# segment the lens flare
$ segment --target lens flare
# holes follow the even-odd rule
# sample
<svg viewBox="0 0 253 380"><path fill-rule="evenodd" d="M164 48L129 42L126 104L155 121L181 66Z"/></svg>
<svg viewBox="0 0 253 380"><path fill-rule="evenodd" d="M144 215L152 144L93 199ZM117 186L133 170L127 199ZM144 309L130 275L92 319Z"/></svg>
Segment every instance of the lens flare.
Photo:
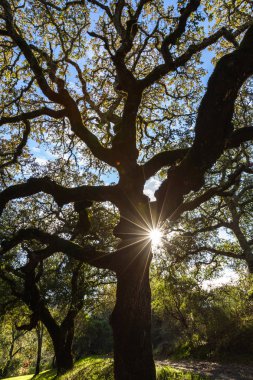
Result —
<svg viewBox="0 0 253 380"><path fill-rule="evenodd" d="M162 233L159 229L155 228L155 229L150 230L149 235L150 238L152 243L152 246L156 247L157 246L161 244L162 237Z"/></svg>

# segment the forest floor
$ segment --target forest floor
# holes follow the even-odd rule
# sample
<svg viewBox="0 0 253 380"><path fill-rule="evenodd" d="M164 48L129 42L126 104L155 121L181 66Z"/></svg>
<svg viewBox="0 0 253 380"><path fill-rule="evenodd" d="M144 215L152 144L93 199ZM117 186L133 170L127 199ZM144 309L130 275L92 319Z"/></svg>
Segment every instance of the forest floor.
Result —
<svg viewBox="0 0 253 380"><path fill-rule="evenodd" d="M225 364L203 361L179 360L181 361L165 360L156 361L157 371L157 380L230 380L253 380L253 366L234 364ZM42 372L33 379L36 380L55 380L56 378L60 380L113 380L113 371L112 367L113 363L112 358L109 357L94 356L90 357L87 357L76 362L74 368L64 375L57 377L55 370L50 370ZM31 380L32 375L22 376L9 378L3 380Z"/></svg>
<svg viewBox="0 0 253 380"><path fill-rule="evenodd" d="M181 361L164 360L155 362L160 365L165 365L184 371L188 371L192 373L196 373L203 376L207 376L209 379L216 380L253 380L253 366L238 364L229 363L225 364L213 362L203 361L179 360Z"/></svg>

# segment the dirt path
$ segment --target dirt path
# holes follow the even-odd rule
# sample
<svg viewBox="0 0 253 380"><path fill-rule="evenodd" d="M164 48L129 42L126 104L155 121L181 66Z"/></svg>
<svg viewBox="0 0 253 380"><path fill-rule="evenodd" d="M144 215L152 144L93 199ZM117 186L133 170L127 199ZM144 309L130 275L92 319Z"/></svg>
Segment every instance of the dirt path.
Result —
<svg viewBox="0 0 253 380"><path fill-rule="evenodd" d="M163 361L159 361L156 363L163 365L168 365L177 369L185 370L191 372L197 373L202 375L209 376L213 380L253 380L253 366L240 365L234 364L221 364L213 362L199 361L182 361L178 362L174 361L167 360Z"/></svg>

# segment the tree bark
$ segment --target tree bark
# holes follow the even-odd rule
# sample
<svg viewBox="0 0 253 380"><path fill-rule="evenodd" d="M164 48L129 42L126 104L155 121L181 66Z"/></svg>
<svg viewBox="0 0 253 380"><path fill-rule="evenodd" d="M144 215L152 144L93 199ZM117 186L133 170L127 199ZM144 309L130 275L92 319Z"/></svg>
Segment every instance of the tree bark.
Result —
<svg viewBox="0 0 253 380"><path fill-rule="evenodd" d="M72 369L74 364L73 360L72 351L72 346L74 331L74 323L72 320L69 326L61 326L54 330L51 334L49 330L48 330L53 343L55 355L56 366L58 375L66 372L67 371Z"/></svg>
<svg viewBox="0 0 253 380"><path fill-rule="evenodd" d="M37 343L38 343L37 350L37 357L36 361L35 376L39 374L40 370L41 359L42 353L43 335L43 324L38 323L37 327L36 325Z"/></svg>
<svg viewBox="0 0 253 380"><path fill-rule="evenodd" d="M67 324L61 325L59 326L53 318L48 310L45 305L40 305L39 316L39 320L43 323L47 330L49 334L53 344L55 355L55 359L57 371L58 374L62 374L67 371L73 368L72 346L74 330L74 321L72 320ZM38 350L41 349L38 341ZM42 343L42 336L41 338L41 345Z"/></svg>
<svg viewBox="0 0 253 380"><path fill-rule="evenodd" d="M151 258L150 248L150 244L143 248L144 243L140 243L139 250L130 247L125 250L125 255L129 257L124 266L117 273L117 293L116 304L110 320L113 332L114 344L114 368L115 380L156 380L155 366L152 353L151 332L151 293L149 281L149 270ZM134 251L132 256L129 251Z"/></svg>
<svg viewBox="0 0 253 380"><path fill-rule="evenodd" d="M62 374L69 370L73 368L73 359L71 350L71 346L65 344L65 343L62 338L58 340L53 342L55 353L57 371L57 375Z"/></svg>

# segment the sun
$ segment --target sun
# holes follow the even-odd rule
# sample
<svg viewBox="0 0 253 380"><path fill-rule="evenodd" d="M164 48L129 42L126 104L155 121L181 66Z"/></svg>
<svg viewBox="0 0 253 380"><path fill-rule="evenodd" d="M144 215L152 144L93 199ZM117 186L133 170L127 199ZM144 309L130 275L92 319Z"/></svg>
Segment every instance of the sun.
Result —
<svg viewBox="0 0 253 380"><path fill-rule="evenodd" d="M159 228L154 228L149 231L149 237L152 243L152 246L155 247L156 247L161 244L162 238L162 234L161 230L157 229Z"/></svg>

